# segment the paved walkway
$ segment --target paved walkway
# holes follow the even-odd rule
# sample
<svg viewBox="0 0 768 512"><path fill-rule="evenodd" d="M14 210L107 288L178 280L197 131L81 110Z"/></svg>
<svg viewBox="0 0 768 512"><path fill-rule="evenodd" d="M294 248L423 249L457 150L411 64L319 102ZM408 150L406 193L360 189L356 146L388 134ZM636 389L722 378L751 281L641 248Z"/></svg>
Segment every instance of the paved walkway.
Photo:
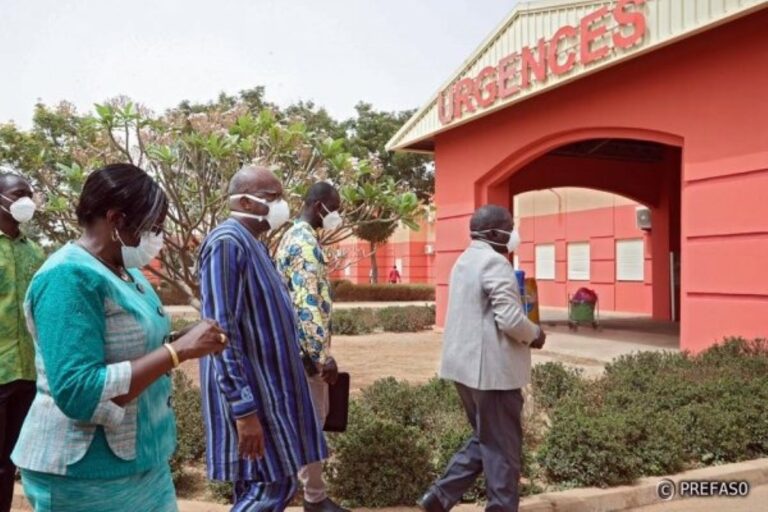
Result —
<svg viewBox="0 0 768 512"><path fill-rule="evenodd" d="M581 327L574 331L568 328L567 309L546 308L541 310L542 324L548 335L546 344L543 350L533 352L535 362L545 362L549 360L558 360L582 368L587 375L599 373L604 365L619 356L641 351L660 351L673 352L679 350L679 324L655 321L647 317L621 313L606 313L602 315L600 327L596 331L591 327Z"/></svg>

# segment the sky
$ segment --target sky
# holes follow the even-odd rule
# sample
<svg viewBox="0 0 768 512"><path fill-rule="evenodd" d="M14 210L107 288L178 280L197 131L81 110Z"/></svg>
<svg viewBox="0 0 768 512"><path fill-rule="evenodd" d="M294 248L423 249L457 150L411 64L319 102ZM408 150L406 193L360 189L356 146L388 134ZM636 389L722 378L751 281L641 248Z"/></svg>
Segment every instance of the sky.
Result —
<svg viewBox="0 0 768 512"><path fill-rule="evenodd" d="M90 110L94 103L123 94L158 111L177 105L181 100L208 101L223 91L231 94L259 85L265 86L267 100L283 105L300 100L312 100L340 119L352 116L356 102L366 101L383 110L400 110L419 107L440 87L514 7L515 0L146 0L117 1L109 0L0 0L0 123L12 120L22 127L29 127L35 102L51 104L66 99L82 110Z"/></svg>

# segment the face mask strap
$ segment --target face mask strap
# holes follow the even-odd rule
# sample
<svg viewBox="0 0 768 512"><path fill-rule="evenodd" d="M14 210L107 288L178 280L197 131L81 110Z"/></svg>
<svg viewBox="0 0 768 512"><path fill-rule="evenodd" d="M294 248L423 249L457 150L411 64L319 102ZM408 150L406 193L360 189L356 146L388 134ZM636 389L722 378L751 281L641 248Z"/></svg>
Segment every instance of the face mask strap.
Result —
<svg viewBox="0 0 768 512"><path fill-rule="evenodd" d="M488 238L482 238L481 240L492 245L501 246L506 246L506 244L504 244L497 242L492 241L487 239ZM491 230L473 231L469 234L481 236L485 233L487 233L491 231L493 231L493 229L489 229Z"/></svg>
<svg viewBox="0 0 768 512"><path fill-rule="evenodd" d="M231 215L237 217L242 217L254 219L260 221L264 221L266 220L266 216L262 215L252 214L247 212L233 211L232 210Z"/></svg>
<svg viewBox="0 0 768 512"><path fill-rule="evenodd" d="M230 199L239 199L244 197L252 201L260 203L264 205L269 206L271 202L257 196L250 194L246 194L235 194L230 196Z"/></svg>
<svg viewBox="0 0 768 512"><path fill-rule="evenodd" d="M512 231L508 231L502 230L498 228L492 228L478 231L471 231L470 234L474 235L483 236L483 234L493 231L502 232L500 233L508 234L511 239L514 228ZM491 241L484 237L481 240L492 245L502 247L507 247L507 243L503 243Z"/></svg>
<svg viewBox="0 0 768 512"><path fill-rule="evenodd" d="M18 199L17 200L13 200L4 194L0 194L0 196L4 199L9 202L9 207L7 207L0 205L0 208L6 212L10 215L12 215L10 208Z"/></svg>

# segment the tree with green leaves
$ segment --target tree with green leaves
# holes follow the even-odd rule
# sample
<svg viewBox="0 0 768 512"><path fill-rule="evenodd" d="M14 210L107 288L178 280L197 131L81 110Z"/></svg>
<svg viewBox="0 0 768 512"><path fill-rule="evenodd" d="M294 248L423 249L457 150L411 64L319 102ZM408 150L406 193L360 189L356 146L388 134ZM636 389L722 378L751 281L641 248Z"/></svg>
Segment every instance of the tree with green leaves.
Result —
<svg viewBox="0 0 768 512"><path fill-rule="evenodd" d="M412 153L398 153L387 151L385 145L413 114L413 110L395 112L377 111L368 103L358 103L355 108L357 115L344 123L349 133L351 152L354 156L378 161L382 168L382 174L405 184L422 200L428 201L434 193L434 168L432 156Z"/></svg>
<svg viewBox="0 0 768 512"><path fill-rule="evenodd" d="M297 212L306 189L317 180L330 180L339 188L343 202L345 223L338 229L323 234L322 243L330 245L362 232L363 226L402 223L413 226L420 211L418 198L405 183L386 175L379 162L353 156L344 138L332 138L327 131L334 128L309 104L289 113L281 112L263 102L263 90L256 88L233 98L222 94L216 101L203 105L185 102L161 115L156 115L127 98L119 98L97 105L94 113L80 114L67 103L52 107L37 105L31 130L21 130L12 124L0 125L0 165L27 176L46 199L38 220L41 237L49 244L61 244L76 237L79 231L74 214L74 207L88 172L110 162L127 161L142 167L160 182L171 200L166 226L166 245L160 257L162 267L147 269L159 277L162 283L184 294L192 305L198 306L198 283L194 266L196 248L205 236L226 214L226 189L231 176L245 164L256 163L270 167L282 180L292 211ZM307 111L314 111L318 125L311 130L303 120ZM282 230L267 234L264 241L273 248L282 234Z"/></svg>

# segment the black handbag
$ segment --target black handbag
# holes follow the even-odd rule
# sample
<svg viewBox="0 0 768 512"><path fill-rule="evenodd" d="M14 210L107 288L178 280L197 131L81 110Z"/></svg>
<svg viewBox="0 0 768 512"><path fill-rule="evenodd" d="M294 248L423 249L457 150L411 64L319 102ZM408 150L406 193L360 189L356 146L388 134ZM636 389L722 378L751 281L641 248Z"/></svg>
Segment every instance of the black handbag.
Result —
<svg viewBox="0 0 768 512"><path fill-rule="evenodd" d="M338 373L337 381L332 385L328 384L328 414L324 425L323 430L327 432L346 432L348 421L349 398L350 388L350 377L349 373L343 373ZM307 350L300 345L302 361L308 377L317 376L320 372Z"/></svg>
<svg viewBox="0 0 768 512"><path fill-rule="evenodd" d="M336 382L328 387L329 394L328 399L329 410L323 430L327 432L346 432L348 420L350 385L350 374L340 372Z"/></svg>

